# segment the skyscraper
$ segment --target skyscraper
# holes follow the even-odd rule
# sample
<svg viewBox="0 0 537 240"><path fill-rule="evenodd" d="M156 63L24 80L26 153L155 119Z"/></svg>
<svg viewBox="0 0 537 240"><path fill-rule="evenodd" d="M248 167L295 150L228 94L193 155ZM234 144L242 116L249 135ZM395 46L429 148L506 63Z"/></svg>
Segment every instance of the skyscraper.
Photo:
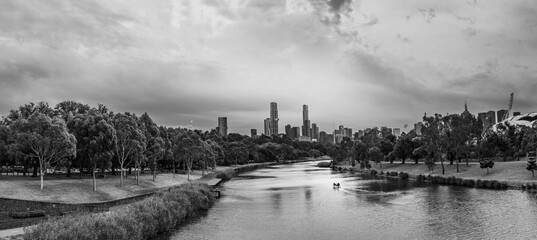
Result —
<svg viewBox="0 0 537 240"><path fill-rule="evenodd" d="M311 135L312 139L316 139L318 142L319 138L319 128L318 128L316 123L314 123L313 122L312 127L311 131L312 133Z"/></svg>
<svg viewBox="0 0 537 240"><path fill-rule="evenodd" d="M285 127L285 133L287 137L292 138L291 135L291 130L292 128L290 124L287 124Z"/></svg>
<svg viewBox="0 0 537 240"><path fill-rule="evenodd" d="M257 129L251 129L251 137L253 138L257 137Z"/></svg>
<svg viewBox="0 0 537 240"><path fill-rule="evenodd" d="M291 130L291 136L292 136L291 138L295 139L299 139L300 137L300 127L293 127Z"/></svg>
<svg viewBox="0 0 537 240"><path fill-rule="evenodd" d="M272 135L271 134L270 122L270 118L266 118L264 121L264 134L268 136Z"/></svg>
<svg viewBox="0 0 537 240"><path fill-rule="evenodd" d="M308 115L308 107L307 105L303 105L303 121L302 132L302 136L309 137L311 137L310 130L310 121Z"/></svg>
<svg viewBox="0 0 537 240"><path fill-rule="evenodd" d="M277 103L275 102L271 102L270 105L270 109L269 128L269 134L267 135L276 135L279 133L278 128L278 123L279 119L278 116Z"/></svg>
<svg viewBox="0 0 537 240"><path fill-rule="evenodd" d="M227 136L228 131L227 122L227 117L218 117L218 132L221 137Z"/></svg>

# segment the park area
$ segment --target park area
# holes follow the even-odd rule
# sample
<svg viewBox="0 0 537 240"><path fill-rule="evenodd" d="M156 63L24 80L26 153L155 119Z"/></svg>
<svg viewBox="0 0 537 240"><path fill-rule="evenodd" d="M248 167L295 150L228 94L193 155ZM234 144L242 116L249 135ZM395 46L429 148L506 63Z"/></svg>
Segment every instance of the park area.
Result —
<svg viewBox="0 0 537 240"><path fill-rule="evenodd" d="M44 180L44 189L40 190L40 178L36 177L11 175L0 175L0 197L4 198L62 203L86 203L108 201L136 196L151 193L163 189L179 185L188 182L186 174L175 174L175 178L172 173L159 173L154 182L151 174L148 172L144 174L140 174L139 185L137 185L134 174L129 175L125 178L124 186L120 187L120 175L106 175L106 177L97 179L97 191L93 191L93 181L91 176L87 175L83 175L81 180L77 174L69 178L64 175L45 175ZM191 175L191 179L196 179L202 177L201 171L192 171ZM216 170L225 170L227 167L220 167Z"/></svg>

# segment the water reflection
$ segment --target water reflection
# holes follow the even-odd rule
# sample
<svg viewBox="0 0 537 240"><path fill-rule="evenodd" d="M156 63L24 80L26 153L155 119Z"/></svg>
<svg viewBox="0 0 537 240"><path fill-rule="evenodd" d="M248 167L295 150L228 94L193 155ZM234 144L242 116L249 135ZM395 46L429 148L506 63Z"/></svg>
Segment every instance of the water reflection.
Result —
<svg viewBox="0 0 537 240"><path fill-rule="evenodd" d="M170 239L533 239L537 238L537 195L518 191L499 191L457 187L432 185L396 179L389 179L323 170L318 170L313 162L300 164L287 165L246 173L235 179L224 184L224 195L210 211L207 216L173 235ZM341 189L334 189L331 184L341 182Z"/></svg>

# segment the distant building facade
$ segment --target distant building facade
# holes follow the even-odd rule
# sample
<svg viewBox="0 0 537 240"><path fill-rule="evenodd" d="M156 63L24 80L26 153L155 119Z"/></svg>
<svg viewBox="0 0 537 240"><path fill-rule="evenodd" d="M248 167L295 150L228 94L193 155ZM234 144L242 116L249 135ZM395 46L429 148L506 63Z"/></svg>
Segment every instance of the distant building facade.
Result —
<svg viewBox="0 0 537 240"><path fill-rule="evenodd" d="M399 128L393 128L393 135L397 137L401 136L401 129Z"/></svg>
<svg viewBox="0 0 537 240"><path fill-rule="evenodd" d="M292 138L291 135L291 130L292 128L290 124L287 124L285 127L285 135L290 138Z"/></svg>
<svg viewBox="0 0 537 240"><path fill-rule="evenodd" d="M497 118L496 122L500 122L503 121L504 118L507 112L507 110L501 109L503 110L498 110L497 113Z"/></svg>
<svg viewBox="0 0 537 240"><path fill-rule="evenodd" d="M253 138L257 137L257 129L251 129L251 137Z"/></svg>
<svg viewBox="0 0 537 240"><path fill-rule="evenodd" d="M299 139L300 135L300 127L292 127L291 132L291 138L294 139Z"/></svg>
<svg viewBox="0 0 537 240"><path fill-rule="evenodd" d="M319 129L316 123L313 123L311 129L311 138L318 141L319 139Z"/></svg>
<svg viewBox="0 0 537 240"><path fill-rule="evenodd" d="M218 125L217 130L220 136L223 137L227 136L228 132L227 119L227 117L218 117Z"/></svg>
<svg viewBox="0 0 537 240"><path fill-rule="evenodd" d="M309 137L310 137L310 123L309 116L308 105L303 105L303 121L302 132L302 136Z"/></svg>
<svg viewBox="0 0 537 240"><path fill-rule="evenodd" d="M417 122L419 123L415 123L414 126L414 130L417 135L422 135L422 130L421 132L423 125L423 123L421 122Z"/></svg>
<svg viewBox="0 0 537 240"><path fill-rule="evenodd" d="M279 131L278 130L278 120L279 122L278 114L277 103L275 102L271 102L270 105L270 109L269 128L269 134L267 135L278 135Z"/></svg>

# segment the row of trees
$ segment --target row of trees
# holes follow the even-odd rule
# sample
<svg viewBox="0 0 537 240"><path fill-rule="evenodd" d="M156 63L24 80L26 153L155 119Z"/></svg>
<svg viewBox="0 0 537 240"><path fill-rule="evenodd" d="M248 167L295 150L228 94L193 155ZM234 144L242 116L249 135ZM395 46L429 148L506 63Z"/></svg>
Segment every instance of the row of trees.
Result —
<svg viewBox="0 0 537 240"><path fill-rule="evenodd" d="M174 175L180 171L186 172L189 180L192 169L200 169L204 175L205 171L214 170L217 165L243 164L247 163L297 159L303 157L318 157L326 154L329 144L325 144L294 141L284 136L251 138L247 136L232 133L224 137L219 136L215 130L206 131L158 126L147 113L137 116L131 113L114 113L102 104L92 108L87 104L71 101L59 102L53 109L45 102L25 104L11 111L0 123L0 166L22 166L24 174L33 167L33 176L41 176L41 188L43 188L43 177L49 168L67 168L67 176L71 176L72 170L78 168L81 177L85 168L93 177L93 189L96 190L96 174L104 175L107 170L116 175L116 169L120 170L120 183L123 187L124 170L133 168L138 185L139 173L145 169L150 169L155 181L157 170L171 170Z"/></svg>
<svg viewBox="0 0 537 240"><path fill-rule="evenodd" d="M328 153L336 163L348 160L353 165L357 163L363 168L371 168L370 161L380 164L384 161L392 163L397 160L404 164L408 158L417 163L422 160L432 171L436 161L441 163L443 175L445 171L444 163L448 160L450 164L457 164L457 172L459 172L459 163L464 159L467 165L470 158L480 162L482 168L490 169L494 166L494 159L520 158L530 151L535 151L537 144L537 126L532 127L500 124L495 128L489 128L483 131L483 123L468 111L461 114L449 114L445 116L438 114L431 116L423 115L423 126L419 135L413 130L406 134L403 133L400 137L395 137L388 128L367 128L362 136L355 136L353 140L346 138L337 146Z"/></svg>

